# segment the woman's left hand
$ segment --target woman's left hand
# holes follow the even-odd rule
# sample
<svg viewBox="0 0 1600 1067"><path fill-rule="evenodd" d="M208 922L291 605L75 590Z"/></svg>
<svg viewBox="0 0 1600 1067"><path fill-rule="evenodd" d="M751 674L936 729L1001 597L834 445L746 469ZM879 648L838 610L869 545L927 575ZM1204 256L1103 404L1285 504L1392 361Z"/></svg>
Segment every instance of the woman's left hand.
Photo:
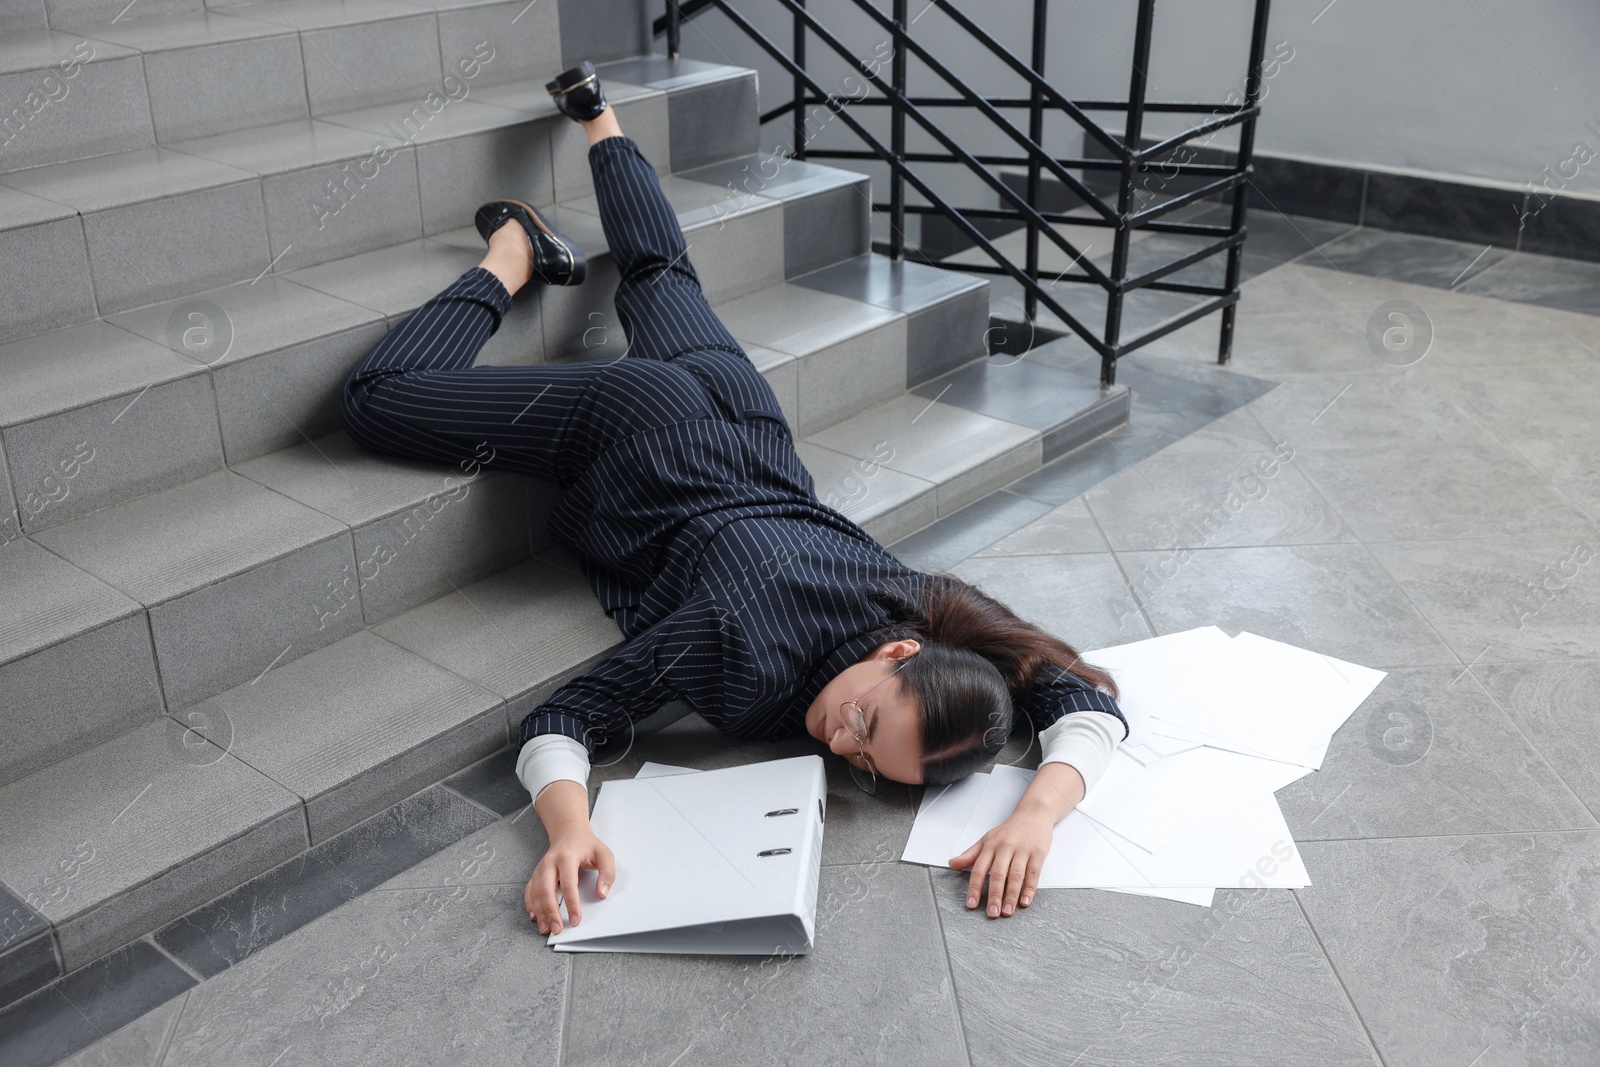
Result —
<svg viewBox="0 0 1600 1067"><path fill-rule="evenodd" d="M1052 844L1054 823L1047 812L1017 810L1005 821L988 832L963 853L950 861L950 867L959 870L971 868L967 901L967 908L977 908L987 878L989 917L1010 916L1018 905L1029 907L1041 874L1042 866Z"/></svg>

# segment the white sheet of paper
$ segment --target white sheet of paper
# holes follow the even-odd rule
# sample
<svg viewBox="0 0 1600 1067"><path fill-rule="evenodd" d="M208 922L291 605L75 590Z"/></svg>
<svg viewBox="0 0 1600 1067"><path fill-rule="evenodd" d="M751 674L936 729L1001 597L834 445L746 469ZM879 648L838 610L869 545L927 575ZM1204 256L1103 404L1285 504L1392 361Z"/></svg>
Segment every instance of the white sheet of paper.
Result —
<svg viewBox="0 0 1600 1067"><path fill-rule="evenodd" d="M1102 777L1077 808L1114 832L1153 852L1188 836L1263 792L1270 794L1310 772L1308 768L1203 746L1145 767L1119 750L1115 752Z"/></svg>
<svg viewBox="0 0 1600 1067"><path fill-rule="evenodd" d="M1204 907L1210 907L1214 900L1214 889L1207 887L1184 888L1168 887L1158 889L1138 887L1101 886L1096 888L1115 892L1163 898Z"/></svg>
<svg viewBox="0 0 1600 1067"><path fill-rule="evenodd" d="M1174 700L1152 711L1152 733L1183 737L1205 736L1210 745L1318 768L1332 735L1381 680L1383 673L1246 632L1212 649L1193 643L1173 651L1173 667L1210 692L1227 694L1227 699ZM1167 727L1181 727L1190 732L1175 731Z"/></svg>
<svg viewBox="0 0 1600 1067"><path fill-rule="evenodd" d="M901 856L902 861L933 866L948 867L948 861L959 853L954 846L987 783L989 775L981 771L949 785L926 789L905 848Z"/></svg>
<svg viewBox="0 0 1600 1067"><path fill-rule="evenodd" d="M1196 885L1223 888L1298 888L1310 885L1309 876L1276 799L1270 794L1259 794L1202 829L1153 853L1107 829L1107 841L1153 885Z"/></svg>
<svg viewBox="0 0 1600 1067"><path fill-rule="evenodd" d="M1129 724L1129 734L1123 745L1139 744L1147 741L1151 716L1159 709L1170 706L1178 693L1185 699L1204 698L1209 695L1204 688L1184 684L1183 667L1190 662L1204 662L1204 652L1226 646L1232 640L1218 627L1208 626L1083 653L1084 660L1111 672L1119 688L1118 704Z"/></svg>
<svg viewBox="0 0 1600 1067"><path fill-rule="evenodd" d="M647 761L640 768L634 778L645 778L687 773L699 773L696 769L656 763Z"/></svg>

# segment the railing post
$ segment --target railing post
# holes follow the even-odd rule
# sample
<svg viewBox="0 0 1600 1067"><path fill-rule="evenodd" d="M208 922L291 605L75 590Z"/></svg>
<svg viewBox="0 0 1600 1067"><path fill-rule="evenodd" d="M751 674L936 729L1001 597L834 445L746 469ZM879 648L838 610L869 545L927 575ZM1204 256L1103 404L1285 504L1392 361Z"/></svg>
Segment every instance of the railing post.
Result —
<svg viewBox="0 0 1600 1067"><path fill-rule="evenodd" d="M670 59L678 59L680 55L681 37L681 14L677 0L666 0L667 36L667 43L668 55Z"/></svg>
<svg viewBox="0 0 1600 1067"><path fill-rule="evenodd" d="M1032 31L1031 68L1042 77L1044 73L1046 37L1046 0L1034 0ZM1030 90L1029 137L1036 145L1043 146L1043 94L1038 85L1031 85ZM1039 280L1039 251L1040 231L1029 218L1026 222L1026 257L1025 272L1036 284ZM1030 150L1027 177L1027 200L1030 207L1038 211L1041 191L1041 160ZM1025 294L1025 318L1030 324L1036 319L1038 302L1036 291L1028 289Z"/></svg>
<svg viewBox="0 0 1600 1067"><path fill-rule="evenodd" d="M906 118L902 104L907 85L907 58L904 40L908 24L908 0L893 0L893 20L895 29L894 50L892 61L891 80L893 91L890 102L891 112L891 151L895 158L903 163L906 151L905 136ZM890 254L893 259L902 259L904 250L905 198L905 183L899 168L891 168L890 185Z"/></svg>
<svg viewBox="0 0 1600 1067"><path fill-rule="evenodd" d="M1266 41L1266 33L1270 0L1256 0L1250 50L1249 66L1246 77L1245 109L1258 105L1262 80L1261 69ZM1219 336L1218 364L1230 362L1237 306L1237 299L1222 309ZM1252 161L1255 120L1252 116L1244 120L1241 126L1236 166L1239 172L1248 173ZM1238 234L1245 225L1247 216L1248 183L1247 179L1235 187L1230 226L1230 233ZM1228 248L1224 286L1230 292L1237 295L1242 255L1242 243Z"/></svg>
<svg viewBox="0 0 1600 1067"><path fill-rule="evenodd" d="M1102 386L1114 385L1116 353L1119 343L1124 294L1121 284L1126 280L1131 231L1128 220L1133 208L1134 184L1138 172L1139 150L1147 88L1147 72L1151 42L1154 7L1154 0L1139 0L1128 103L1118 195L1118 224L1114 233L1113 256L1110 278L1116 287L1108 295L1104 341L1112 352L1102 355Z"/></svg>
<svg viewBox="0 0 1600 1067"><path fill-rule="evenodd" d="M793 78L793 147L792 157L801 160L806 159L806 143L808 139L806 125L805 105L806 89L804 79L797 75ZM805 6L805 0L795 0L795 11L793 22L792 56L798 69L804 70L806 66L806 23L800 12Z"/></svg>

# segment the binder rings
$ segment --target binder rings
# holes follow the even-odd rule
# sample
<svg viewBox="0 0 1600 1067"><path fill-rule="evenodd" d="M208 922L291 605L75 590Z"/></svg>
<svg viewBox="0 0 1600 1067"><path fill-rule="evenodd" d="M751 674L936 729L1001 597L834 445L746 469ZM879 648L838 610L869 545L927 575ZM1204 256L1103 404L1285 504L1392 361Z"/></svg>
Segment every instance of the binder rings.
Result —
<svg viewBox="0 0 1600 1067"><path fill-rule="evenodd" d="M808 953L813 941L826 791L822 757L810 755L726 769L604 782L590 819L596 835L613 850L617 876L607 900L595 895L596 871L580 871L581 923L549 936L548 943L559 951L588 951L755 955Z"/></svg>

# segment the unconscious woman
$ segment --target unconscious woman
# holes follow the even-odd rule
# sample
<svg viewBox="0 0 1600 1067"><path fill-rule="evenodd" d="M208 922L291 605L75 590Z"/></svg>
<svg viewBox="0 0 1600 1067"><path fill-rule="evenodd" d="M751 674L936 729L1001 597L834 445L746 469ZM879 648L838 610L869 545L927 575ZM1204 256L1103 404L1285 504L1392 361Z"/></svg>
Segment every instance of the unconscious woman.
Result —
<svg viewBox="0 0 1600 1067"><path fill-rule="evenodd" d="M673 210L637 145L623 134L591 64L586 63L549 83L557 108L584 127L603 229L620 279L614 303L629 342L625 358L514 366L472 365L521 290L531 285L571 286L585 278L584 253L529 203L500 199L478 208L475 221L489 248L483 260L389 333L352 371L341 399L344 422L354 440L378 452L447 463L478 462L555 483L564 491L547 524L550 539L570 551L626 642L605 663L561 686L520 724L516 771L548 833L549 847L526 886L525 907L542 934L580 923L579 869L595 869L601 898L616 879L612 853L590 827L587 782L592 759L665 704L679 699L735 739L775 739L808 734L848 763L857 782L872 792L880 779L933 786L961 779L994 759L1022 715L1040 738L1042 764L1013 813L950 864L969 873L967 906L999 918L1031 903L1056 824L1097 780L1127 730L1111 678L968 582L907 567L854 522L820 500L772 390L705 300Z"/></svg>

